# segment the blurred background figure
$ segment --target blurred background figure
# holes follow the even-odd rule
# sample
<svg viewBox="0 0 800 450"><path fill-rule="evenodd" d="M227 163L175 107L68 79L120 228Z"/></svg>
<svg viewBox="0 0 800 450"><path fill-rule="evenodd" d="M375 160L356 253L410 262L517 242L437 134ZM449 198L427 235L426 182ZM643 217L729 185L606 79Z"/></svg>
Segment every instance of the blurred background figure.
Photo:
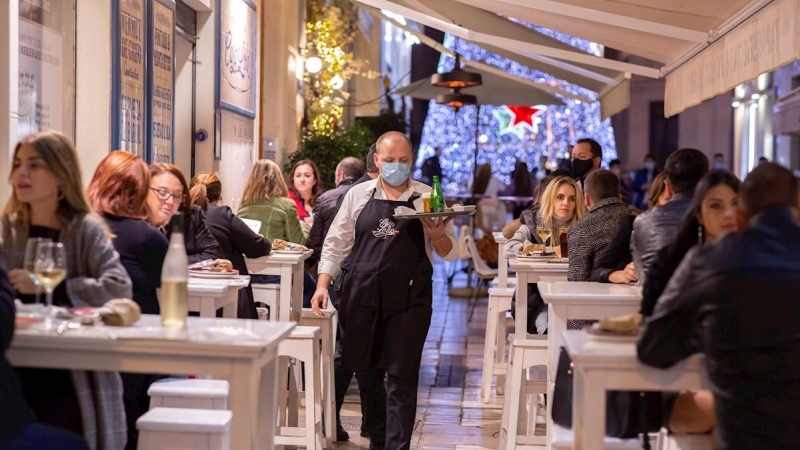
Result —
<svg viewBox="0 0 800 450"><path fill-rule="evenodd" d="M646 154L644 161L644 166L640 169L633 173L632 177L631 188L633 205L640 209L645 210L647 206L649 191L654 179L660 173L655 155L651 154Z"/></svg>
<svg viewBox="0 0 800 450"><path fill-rule="evenodd" d="M443 176L440 158L442 151L440 147L434 149L434 155L426 159L423 163L421 169L421 179L420 181L431 186L432 182L433 176L438 176L441 181Z"/></svg>

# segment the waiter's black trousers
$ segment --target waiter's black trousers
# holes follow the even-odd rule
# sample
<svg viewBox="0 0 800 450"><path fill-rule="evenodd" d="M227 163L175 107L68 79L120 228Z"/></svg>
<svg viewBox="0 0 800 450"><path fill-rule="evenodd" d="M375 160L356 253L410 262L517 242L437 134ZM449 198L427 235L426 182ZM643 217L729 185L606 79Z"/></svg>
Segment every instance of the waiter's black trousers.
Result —
<svg viewBox="0 0 800 450"><path fill-rule="evenodd" d="M378 417L371 417L367 415L367 424L372 443L379 446L384 445L386 450L409 450L415 423L417 404L418 374L411 380L387 374L387 382L385 388L382 378L370 377L362 381L359 375L365 372L356 372L360 388L368 400L367 411L376 411ZM383 405L385 414L380 414ZM380 439L385 435L385 440Z"/></svg>

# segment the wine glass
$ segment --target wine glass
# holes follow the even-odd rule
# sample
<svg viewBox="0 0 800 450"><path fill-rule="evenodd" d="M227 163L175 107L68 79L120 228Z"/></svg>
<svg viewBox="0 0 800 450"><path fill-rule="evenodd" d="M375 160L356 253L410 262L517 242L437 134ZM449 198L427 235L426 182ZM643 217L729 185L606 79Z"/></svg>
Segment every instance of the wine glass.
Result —
<svg viewBox="0 0 800 450"><path fill-rule="evenodd" d="M46 295L46 316L51 317L53 310L53 290L63 281L66 276L67 267L64 247L62 243L46 242L38 245L37 255L34 267L38 280L45 289Z"/></svg>
<svg viewBox="0 0 800 450"><path fill-rule="evenodd" d="M52 240L47 238L30 238L27 240L24 260L24 268L35 285L35 300L36 304L40 304L41 286L35 271L35 265L37 257L38 246L43 243L53 242Z"/></svg>
<svg viewBox="0 0 800 450"><path fill-rule="evenodd" d="M545 246L545 253L549 253L553 250L547 246L548 242L551 238L552 234L552 230L547 227L541 226L537 226L537 234L542 241Z"/></svg>

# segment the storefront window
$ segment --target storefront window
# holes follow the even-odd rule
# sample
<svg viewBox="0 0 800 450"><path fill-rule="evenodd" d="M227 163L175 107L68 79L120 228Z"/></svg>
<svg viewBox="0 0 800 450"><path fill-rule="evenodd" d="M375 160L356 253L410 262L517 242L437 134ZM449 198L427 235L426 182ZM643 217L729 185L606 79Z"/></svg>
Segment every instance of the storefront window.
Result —
<svg viewBox="0 0 800 450"><path fill-rule="evenodd" d="M19 28L18 139L40 130L53 129L60 130L74 141L75 135L75 53L76 31L75 0L19 0Z"/></svg>

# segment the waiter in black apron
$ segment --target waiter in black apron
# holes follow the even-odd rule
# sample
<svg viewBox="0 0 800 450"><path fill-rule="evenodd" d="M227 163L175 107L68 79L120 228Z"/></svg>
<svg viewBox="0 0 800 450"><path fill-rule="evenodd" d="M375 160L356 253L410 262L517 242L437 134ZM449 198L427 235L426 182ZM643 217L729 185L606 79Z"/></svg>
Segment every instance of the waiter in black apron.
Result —
<svg viewBox="0 0 800 450"><path fill-rule="evenodd" d="M343 366L359 372L387 373L387 384L385 389L382 380L369 387L371 395L386 396L385 425L370 425L371 449L409 450L415 421L419 372L422 353L432 315L432 264L433 252L447 260L454 260L457 254L455 231L449 220L397 220L394 216L395 207L402 206L412 208L421 203L421 194L432 191L430 187L409 178L413 157L410 141L403 133L388 131L377 140L375 161L381 173L377 179L354 186L348 193L325 239L318 269L318 286L312 300L312 309L320 316L328 301L328 286L342 269L334 287L340 296L340 315L345 330L341 353Z"/></svg>

